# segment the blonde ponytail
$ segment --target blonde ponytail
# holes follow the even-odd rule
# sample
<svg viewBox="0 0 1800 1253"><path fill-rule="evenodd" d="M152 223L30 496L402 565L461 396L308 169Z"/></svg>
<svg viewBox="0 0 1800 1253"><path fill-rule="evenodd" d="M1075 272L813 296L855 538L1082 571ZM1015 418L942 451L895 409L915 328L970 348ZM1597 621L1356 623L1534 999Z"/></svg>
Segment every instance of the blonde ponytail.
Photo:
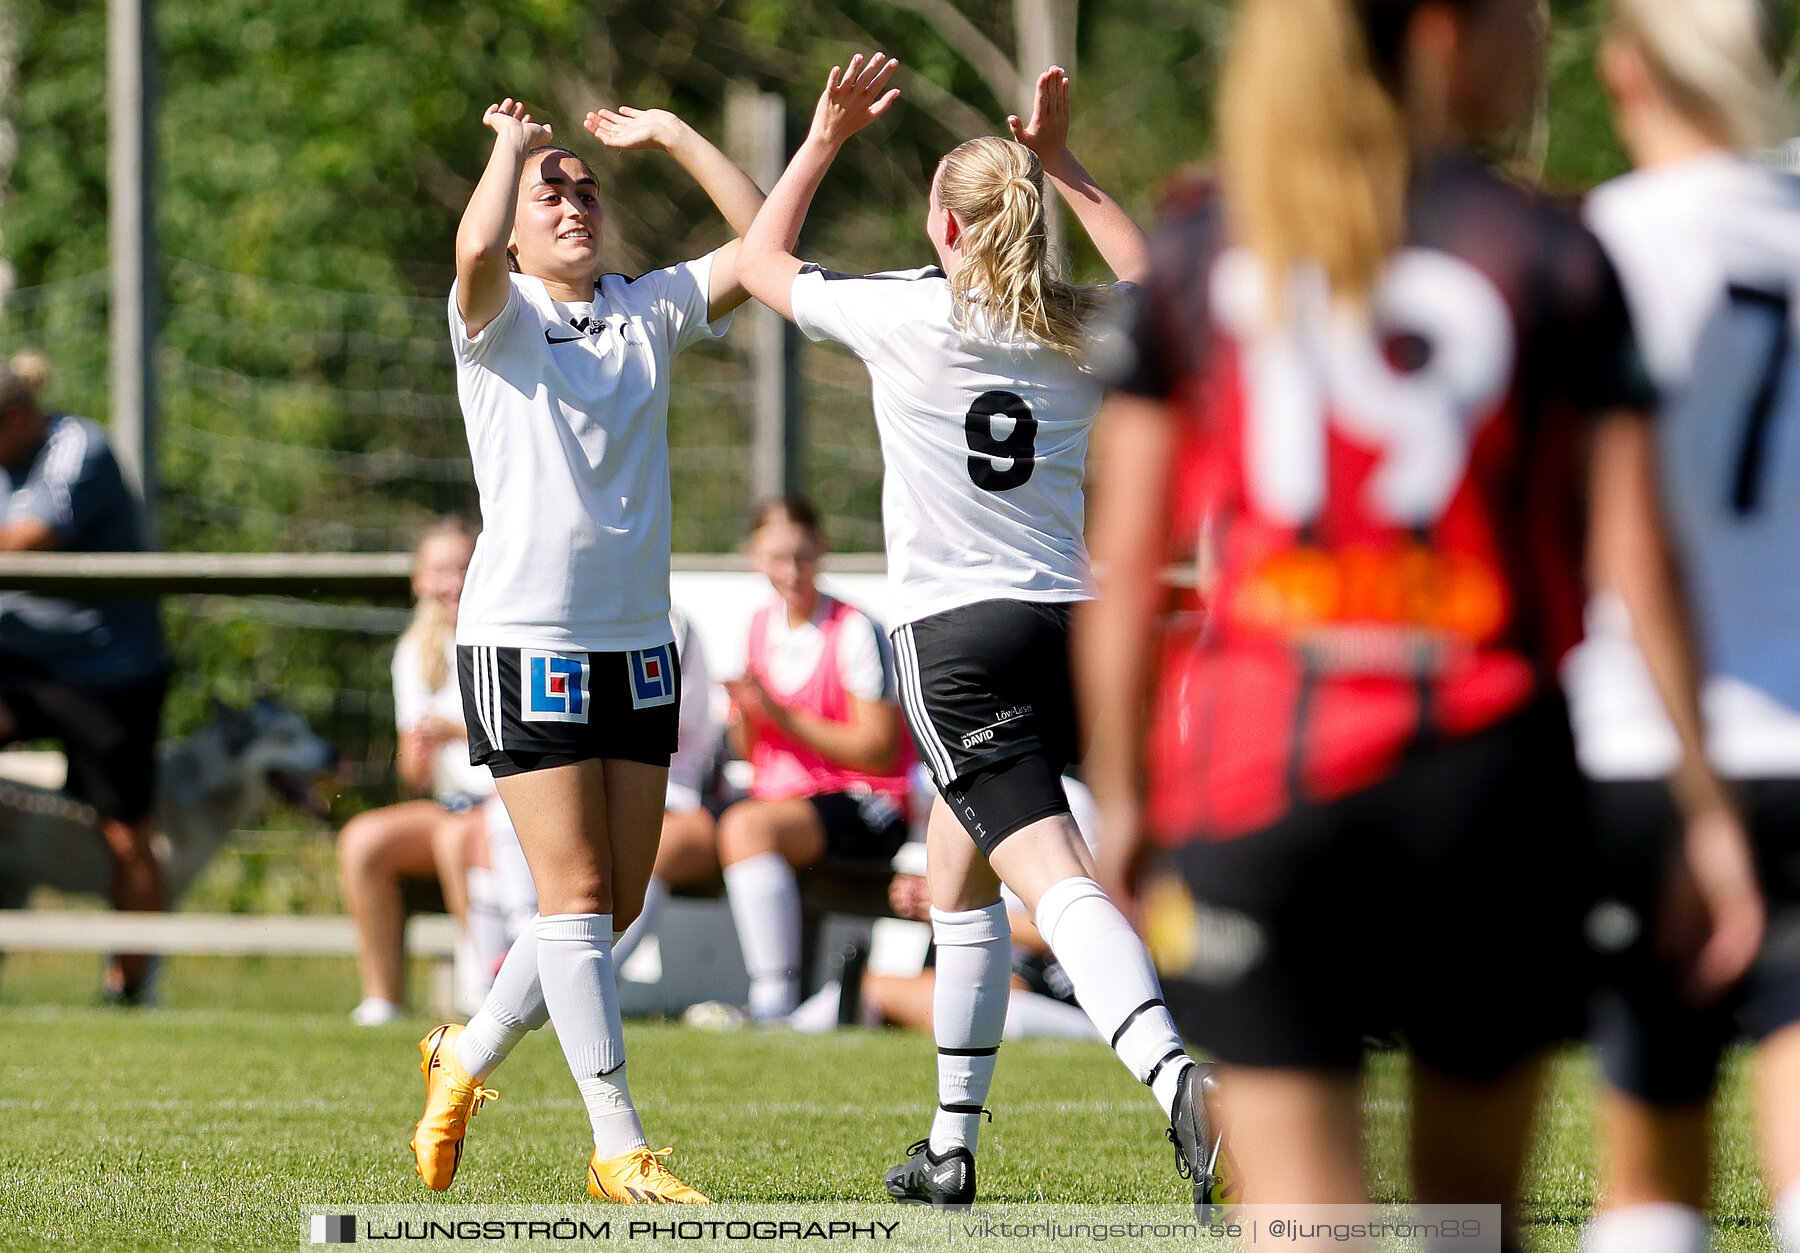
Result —
<svg viewBox="0 0 1800 1253"><path fill-rule="evenodd" d="M1776 61L1774 32L1777 24L1766 0L1613 0L1613 33L1639 50L1656 81L1676 109L1741 152L1769 146L1785 135L1788 118Z"/></svg>
<svg viewBox="0 0 1800 1253"><path fill-rule="evenodd" d="M1392 85L1378 73L1362 23L1350 0L1244 0L1233 34L1222 81L1219 112L1219 165L1228 229L1262 263L1277 301L1295 264L1310 260L1322 269L1335 298L1358 305L1366 303L1388 259L1402 242L1411 153L1406 121Z"/></svg>
<svg viewBox="0 0 1800 1253"><path fill-rule="evenodd" d="M412 645L416 653L420 676L428 690L435 692L441 689L449 679L448 649L450 640L454 638L455 622L435 599L424 599L417 602L411 621L400 642Z"/></svg>
<svg viewBox="0 0 1800 1253"><path fill-rule="evenodd" d="M948 154L939 166L937 198L960 222L962 265L950 281L956 325L966 330L971 309L984 311L994 334L1035 339L1083 362L1086 339L1084 320L1092 301L1092 292L1066 284L1055 274L1049 251L1041 164L1035 154L1015 141L989 136L969 140Z"/></svg>

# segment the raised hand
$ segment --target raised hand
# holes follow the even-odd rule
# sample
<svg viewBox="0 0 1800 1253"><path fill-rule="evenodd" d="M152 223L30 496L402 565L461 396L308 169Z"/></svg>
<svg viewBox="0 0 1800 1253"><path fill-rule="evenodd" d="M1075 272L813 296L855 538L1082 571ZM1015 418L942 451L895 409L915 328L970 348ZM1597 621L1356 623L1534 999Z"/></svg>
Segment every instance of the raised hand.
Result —
<svg viewBox="0 0 1800 1253"><path fill-rule="evenodd" d="M644 110L621 105L618 110L601 109L589 112L584 120L584 127L606 147L619 150L671 150L685 129L685 124L673 114L661 109Z"/></svg>
<svg viewBox="0 0 1800 1253"><path fill-rule="evenodd" d="M497 104L490 105L483 115L483 122L500 137L516 139L522 149L527 150L549 143L552 138L552 127L548 124L534 122L522 103L508 98Z"/></svg>
<svg viewBox="0 0 1800 1253"><path fill-rule="evenodd" d="M839 145L883 114L901 94L898 88L887 89L887 84L898 67L899 62L876 52L865 62L861 53L852 57L847 68L833 67L817 104L811 130L812 137L833 146Z"/></svg>
<svg viewBox="0 0 1800 1253"><path fill-rule="evenodd" d="M1016 115L1008 115L1007 122L1014 139L1034 152L1043 163L1047 164L1066 149L1071 115L1071 88L1067 73L1060 66L1052 66L1041 73L1037 81L1031 119L1027 125Z"/></svg>

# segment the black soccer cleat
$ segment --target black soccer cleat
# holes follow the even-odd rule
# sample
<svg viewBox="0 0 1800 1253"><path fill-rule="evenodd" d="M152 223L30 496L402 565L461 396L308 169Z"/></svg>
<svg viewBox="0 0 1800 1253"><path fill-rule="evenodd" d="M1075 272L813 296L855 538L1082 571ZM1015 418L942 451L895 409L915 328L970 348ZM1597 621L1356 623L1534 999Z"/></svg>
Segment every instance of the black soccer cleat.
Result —
<svg viewBox="0 0 1800 1253"><path fill-rule="evenodd" d="M964 1147L953 1147L940 1158L931 1153L928 1139L909 1145L907 1160L887 1171L883 1181L889 1194L897 1203L928 1204L935 1208L968 1207L973 1203L975 1195L975 1172L972 1154Z"/></svg>
<svg viewBox="0 0 1800 1253"><path fill-rule="evenodd" d="M1168 1136L1175 1148L1177 1171L1182 1178L1191 1180L1196 1213L1204 1217L1209 1209L1220 1202L1221 1182L1219 1177L1221 1138L1207 1109L1207 1100L1216 1087L1212 1064L1197 1063L1185 1069L1179 1081Z"/></svg>

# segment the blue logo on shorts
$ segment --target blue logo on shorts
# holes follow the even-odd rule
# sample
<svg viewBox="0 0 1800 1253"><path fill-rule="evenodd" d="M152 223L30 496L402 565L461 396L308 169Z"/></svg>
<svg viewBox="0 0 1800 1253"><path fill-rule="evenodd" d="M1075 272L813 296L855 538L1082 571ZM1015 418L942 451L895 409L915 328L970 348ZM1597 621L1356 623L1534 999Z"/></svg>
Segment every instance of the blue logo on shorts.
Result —
<svg viewBox="0 0 1800 1253"><path fill-rule="evenodd" d="M675 674L672 643L653 648L631 652L629 656L633 709L639 709L668 705L676 700Z"/></svg>
<svg viewBox="0 0 1800 1253"><path fill-rule="evenodd" d="M521 667L523 674L521 720L529 722L565 722L586 724L588 720L588 662L584 654L562 654L533 650L521 650Z"/></svg>

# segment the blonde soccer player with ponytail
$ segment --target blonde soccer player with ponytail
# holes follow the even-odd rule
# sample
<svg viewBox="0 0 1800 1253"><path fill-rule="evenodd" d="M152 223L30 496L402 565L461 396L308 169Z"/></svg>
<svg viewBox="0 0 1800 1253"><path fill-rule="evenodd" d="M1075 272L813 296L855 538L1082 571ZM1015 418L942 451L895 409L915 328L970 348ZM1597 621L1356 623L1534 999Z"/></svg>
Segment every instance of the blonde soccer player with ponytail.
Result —
<svg viewBox="0 0 1800 1253"><path fill-rule="evenodd" d="M1599 590L1589 605L1589 638L1569 667L1578 749L1595 786L1606 914L1613 922L1593 1031L1606 1078L1600 1205L1584 1239L1587 1253L1703 1253L1707 1246L1711 1099L1724 1049L1742 1033L1758 1042L1756 1101L1780 1248L1800 1253L1800 961L1788 940L1800 920L1800 672L1795 663L1800 621L1800 386L1792 302L1800 295L1800 180L1749 159L1787 134L1779 55L1791 45L1792 27L1764 0L1613 0L1599 64L1634 171L1595 190L1586 217L1617 266L1661 401L1657 422L1666 508L1700 622L1708 757L1744 805L1769 918L1769 939L1745 982L1724 992L1694 986L1690 973L1669 959L1670 942L1686 924L1686 882L1707 869L1683 854L1678 808L1667 781L1680 747L1633 643L1621 573L1611 561L1596 562Z"/></svg>
<svg viewBox="0 0 1800 1253"><path fill-rule="evenodd" d="M1082 490L1087 442L1102 392L1086 365L1095 292L1062 282L1047 248L1045 179L1055 186L1119 278L1142 277L1146 241L1124 211L1096 185L1068 149L1069 81L1058 67L1040 75L1031 122L1009 118L1013 138L973 138L944 157L933 180L925 226L940 266L852 277L804 264L791 252L811 200L841 144L891 106L894 63L879 54L831 71L808 136L746 236L737 271L747 290L813 337L847 344L868 366L886 470L882 503L897 626L893 634L905 714L940 792L928 825L932 927L938 950L932 1024L938 1047L938 1109L929 1132L885 1178L890 1195L904 1202L957 1205L974 1199L976 1137L1005 1019L1010 975L1010 935L1000 882L1019 895L1097 1027L1170 1120L1181 1172L1194 1177L1196 1201L1210 1199L1213 1146L1203 1107L1206 1075L1184 1052L1142 943L1095 881L1093 860L1070 814L1059 776L1077 752L1066 633L1071 607L1089 595Z"/></svg>

